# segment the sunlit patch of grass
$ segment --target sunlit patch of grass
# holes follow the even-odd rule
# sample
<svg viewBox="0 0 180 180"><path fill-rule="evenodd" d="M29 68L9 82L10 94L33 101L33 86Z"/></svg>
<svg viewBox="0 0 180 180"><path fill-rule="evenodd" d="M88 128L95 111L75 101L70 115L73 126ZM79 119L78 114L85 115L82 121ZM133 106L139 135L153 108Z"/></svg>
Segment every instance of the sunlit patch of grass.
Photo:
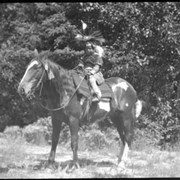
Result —
<svg viewBox="0 0 180 180"><path fill-rule="evenodd" d="M0 140L0 167L1 169L5 168L8 170L5 172L1 172L1 177L4 178L12 177L16 178L16 170L24 171L22 170L26 168L26 158L27 154L25 152L25 146L26 142L22 135L21 130L20 128L16 127L9 127L3 132L5 133L1 133ZM21 175L19 173L17 177L20 178ZM22 175L23 178L26 176Z"/></svg>
<svg viewBox="0 0 180 180"><path fill-rule="evenodd" d="M167 163L157 163L155 164L149 163L148 166L144 167L144 172L142 173L141 171L141 175L143 175L143 177L178 177L179 175L178 171L176 171L175 172L174 167L177 167L174 165L170 167L169 166Z"/></svg>
<svg viewBox="0 0 180 180"><path fill-rule="evenodd" d="M135 143L129 153L129 158L131 163L127 165L127 172L118 172L112 173L108 170L116 165L117 161L117 157L120 151L119 136L116 130L117 129L109 128L105 130L107 131L101 130L97 127L90 127L86 130L80 130L79 135L79 148L78 153L80 168L75 170L71 173L66 173L65 168L72 159L71 141L70 140L69 129L64 130L61 135L65 132L69 132L61 138L60 143L57 148L56 161L58 164L57 170L50 170L49 168L45 168L44 165L48 158L51 145L43 146L43 141L47 139L45 137L41 143L41 136L45 135L46 128L35 128L36 124L32 125L23 129L16 127L7 128L5 132L0 134L0 167L8 167L8 172L4 172L0 174L1 178L75 178L119 178L142 177L180 177L180 154L178 151L179 145L176 146L176 152L170 151L161 151L149 141L149 137L138 136L138 138L133 142ZM27 137L31 137L29 142ZM25 136L25 130L27 135L29 136Z"/></svg>
<svg viewBox="0 0 180 180"><path fill-rule="evenodd" d="M132 166L130 167L134 170L136 178L137 176L146 177L179 177L180 175L180 159L176 157L180 157L179 156L177 153L173 153L166 151L162 151L153 149L150 154L150 150L148 153L143 150L141 152L137 153ZM146 156L143 155L145 154Z"/></svg>
<svg viewBox="0 0 180 180"><path fill-rule="evenodd" d="M153 133L145 129L141 129L141 130L136 128L135 130L135 134L132 142L132 149L135 150L139 151L147 149L145 150L150 151L153 149L159 149L161 148L157 145L159 140L157 137L155 137Z"/></svg>
<svg viewBox="0 0 180 180"><path fill-rule="evenodd" d="M15 139L10 136L9 138L7 135L6 139L6 143L5 141L0 151L0 166L19 166L17 167L23 166L23 160L25 159L26 155L24 147L25 141L22 137L19 137L15 138Z"/></svg>
<svg viewBox="0 0 180 180"><path fill-rule="evenodd" d="M169 177L180 177L180 163L179 158L177 161L177 158L174 162L174 163L171 167L169 171Z"/></svg>
<svg viewBox="0 0 180 180"><path fill-rule="evenodd" d="M7 173L2 173L0 177L2 178L0 179L31 179L31 178L30 174L28 174L24 172L21 170L22 171L11 170Z"/></svg>

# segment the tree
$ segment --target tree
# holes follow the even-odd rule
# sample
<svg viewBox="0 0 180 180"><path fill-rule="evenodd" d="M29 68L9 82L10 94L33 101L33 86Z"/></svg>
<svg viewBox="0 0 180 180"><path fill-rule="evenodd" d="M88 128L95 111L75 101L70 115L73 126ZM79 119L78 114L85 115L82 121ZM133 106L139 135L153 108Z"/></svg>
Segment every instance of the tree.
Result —
<svg viewBox="0 0 180 180"><path fill-rule="evenodd" d="M84 3L80 2L74 3L48 3L4 3L0 4L0 41L1 45L0 56L0 86L2 87L0 91L0 101L1 105L0 114L0 121L4 124L17 124L22 125L35 121L28 117L28 115L35 105L22 107L21 99L17 93L17 86L24 72L27 65L33 57L33 52L35 48L42 52L48 51L53 60L68 69L72 69L76 64L83 51L83 47L74 40L74 37L81 28L81 20L87 23L91 30L95 30L99 29L102 33L106 41L103 46L105 50L103 73L105 77L118 76L126 79L134 86L138 93L139 97L145 100L149 105L149 111L146 113L150 123L154 122L167 130L165 134L162 133L162 141L171 141L173 142L178 133L177 129L173 129L173 127L179 125L179 94L178 92L180 85L179 79L180 75L179 71L180 39L179 33L180 27L180 2L136 2L132 3L128 2L118 2L114 3L110 2L104 2L94 3L88 2ZM37 114L33 119L37 119ZM8 119L5 123L3 119ZM14 110L10 109L14 106ZM138 125L143 127L143 124Z"/></svg>

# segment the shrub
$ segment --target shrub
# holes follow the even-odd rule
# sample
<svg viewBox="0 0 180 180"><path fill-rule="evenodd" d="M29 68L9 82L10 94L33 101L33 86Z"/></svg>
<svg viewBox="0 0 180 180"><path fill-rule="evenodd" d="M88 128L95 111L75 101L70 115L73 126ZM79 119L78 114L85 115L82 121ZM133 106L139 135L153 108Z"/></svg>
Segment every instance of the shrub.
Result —
<svg viewBox="0 0 180 180"><path fill-rule="evenodd" d="M27 142L33 143L38 145L42 144L46 144L50 142L52 131L51 122L49 117L47 118L41 118L36 122L27 126L26 125L23 129L23 133L24 137L25 138Z"/></svg>
<svg viewBox="0 0 180 180"><path fill-rule="evenodd" d="M148 140L150 142L149 143L154 145L156 146L158 145L163 149L174 146L178 141L179 133L179 124L180 126L178 111L176 104L177 102L173 100L169 101L163 99L159 99L157 106L152 106L148 114L140 116L137 121L137 126L139 129L135 131L138 133L139 137L140 135L146 139L146 144Z"/></svg>

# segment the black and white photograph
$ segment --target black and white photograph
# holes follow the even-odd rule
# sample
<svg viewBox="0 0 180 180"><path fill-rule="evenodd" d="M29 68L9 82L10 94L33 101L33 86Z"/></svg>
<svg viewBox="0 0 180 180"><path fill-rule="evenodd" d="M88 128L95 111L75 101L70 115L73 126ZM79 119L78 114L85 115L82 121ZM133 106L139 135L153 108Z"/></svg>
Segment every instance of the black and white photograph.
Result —
<svg viewBox="0 0 180 180"><path fill-rule="evenodd" d="M0 179L22 179L109 178L180 178L180 2L67 2L0 2Z"/></svg>

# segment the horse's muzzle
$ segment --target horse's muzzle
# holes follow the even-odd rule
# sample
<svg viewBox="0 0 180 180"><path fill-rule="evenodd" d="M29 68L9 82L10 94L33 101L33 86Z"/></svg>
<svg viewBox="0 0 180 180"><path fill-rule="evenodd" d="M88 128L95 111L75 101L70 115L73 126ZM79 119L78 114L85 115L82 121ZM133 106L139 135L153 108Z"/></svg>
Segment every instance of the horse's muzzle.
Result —
<svg viewBox="0 0 180 180"><path fill-rule="evenodd" d="M19 85L18 87L18 91L19 95L23 98L22 99L26 98L30 100L32 100L34 97L34 93L31 92L33 91L25 92L25 91L24 87Z"/></svg>
<svg viewBox="0 0 180 180"><path fill-rule="evenodd" d="M19 85L18 88L18 93L21 95L25 94L25 91L23 87Z"/></svg>

